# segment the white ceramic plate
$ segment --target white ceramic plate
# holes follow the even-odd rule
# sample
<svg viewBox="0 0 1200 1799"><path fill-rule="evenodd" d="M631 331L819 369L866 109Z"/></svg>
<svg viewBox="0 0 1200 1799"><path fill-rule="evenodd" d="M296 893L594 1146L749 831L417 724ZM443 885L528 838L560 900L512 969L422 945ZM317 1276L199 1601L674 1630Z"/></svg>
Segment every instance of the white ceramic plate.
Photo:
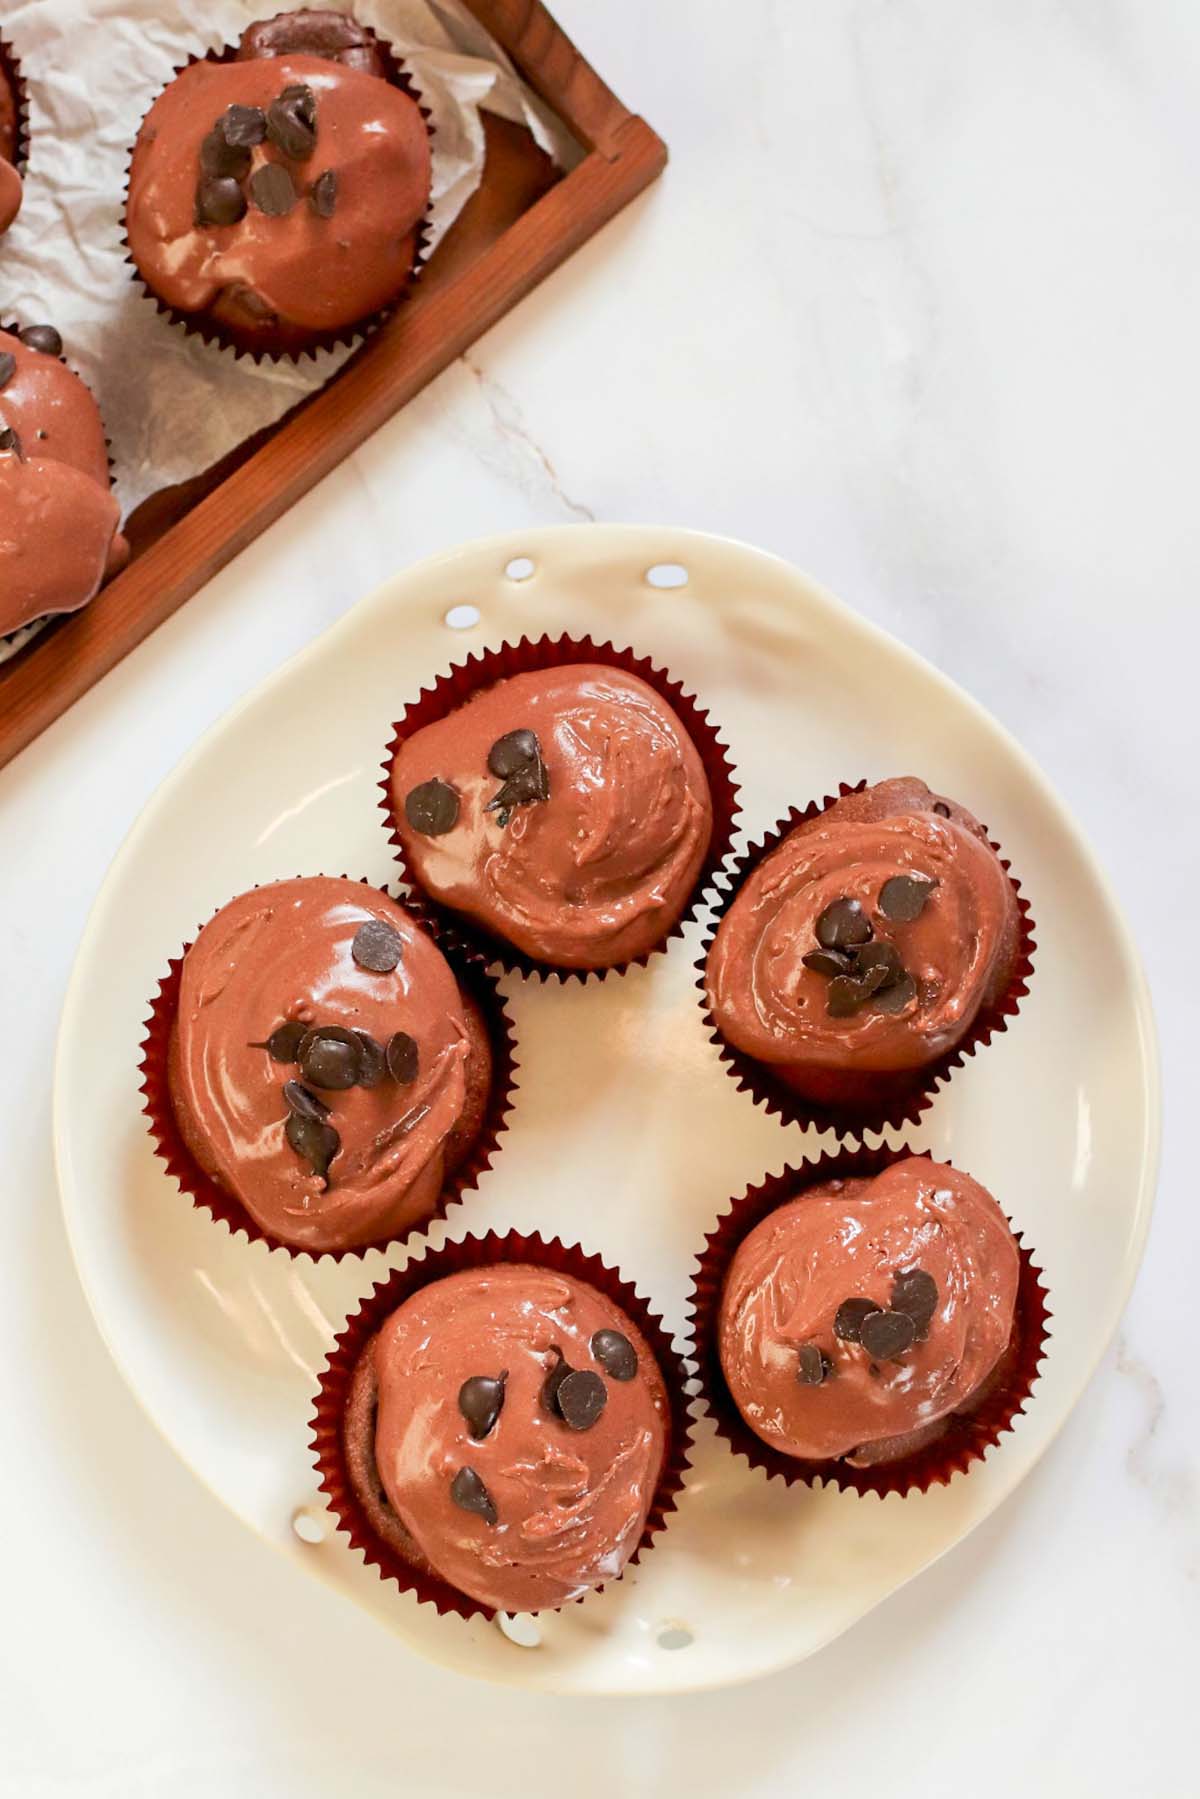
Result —
<svg viewBox="0 0 1200 1799"><path fill-rule="evenodd" d="M82 1282L114 1358L151 1417L182 1458L251 1529L368 1610L421 1653L472 1675L572 1692L662 1692L735 1682L807 1657L957 1542L1012 1491L1059 1429L1113 1333L1141 1255L1155 1185L1159 1102L1152 1017L1135 951L1102 875L1065 809L1019 746L953 684L786 564L736 543L666 528L567 526L474 544L397 575L205 736L150 802L115 861L88 922L64 1009L56 1073L55 1139L64 1211ZM400 1255L321 1265L234 1239L181 1198L153 1155L140 1110L137 1067L146 1003L169 956L221 902L258 881L318 870L393 878L375 786L390 723L433 674L477 645L562 629L632 644L662 662L710 707L730 744L743 786L743 840L840 780L915 772L971 806L1003 844L1032 904L1039 947L1031 994L1007 1032L959 1072L911 1138L979 1176L1026 1234L1050 1285L1054 1336L1033 1405L998 1449L947 1488L904 1500L785 1489L735 1460L705 1425L680 1509L643 1566L602 1594L540 1621L537 1646L518 1647L495 1624L438 1617L366 1570L317 1505L306 1440L315 1373L354 1298ZM619 1263L681 1333L693 1254L727 1198L822 1140L769 1118L723 1074L696 1005L696 926L646 969L580 987L506 980L519 1037L520 1088L507 1142L480 1190L431 1235L510 1226L560 1234ZM687 584L656 588L646 571L675 564Z"/></svg>

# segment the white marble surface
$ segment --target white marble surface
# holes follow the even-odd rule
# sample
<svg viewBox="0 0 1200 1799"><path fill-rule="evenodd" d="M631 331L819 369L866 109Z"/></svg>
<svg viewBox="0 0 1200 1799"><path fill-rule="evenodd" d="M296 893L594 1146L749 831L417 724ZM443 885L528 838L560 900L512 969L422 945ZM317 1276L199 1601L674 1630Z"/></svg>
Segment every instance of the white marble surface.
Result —
<svg viewBox="0 0 1200 1799"><path fill-rule="evenodd" d="M621 94L659 125L674 151L668 175L0 777L6 1149L0 1319L0 1408L6 1424L0 1526L7 1552L0 1637L0 1794L227 1796L625 1794L921 1794L1172 1795L1195 1791L1194 1686L1200 1622L1200 1487L1193 1352L1200 1226L1182 1113L1200 1078L1194 991L1184 950L1196 909L1196 435L1200 415L1199 16L1188 0L707 0L558 0L557 11ZM428 1666L254 1542L176 1465L119 1383L88 1317L66 1255L49 1154L49 1067L58 1007L79 930L106 863L145 798L207 723L391 569L461 538L514 525L589 517L683 522L748 538L800 562L975 692L1037 755L1091 832L1144 944L1163 1035L1168 1121L1161 1195L1147 1261L1117 1344L1055 1447L1019 1495L963 1547L812 1663L739 1692L651 1703L548 1700L469 1686Z"/></svg>

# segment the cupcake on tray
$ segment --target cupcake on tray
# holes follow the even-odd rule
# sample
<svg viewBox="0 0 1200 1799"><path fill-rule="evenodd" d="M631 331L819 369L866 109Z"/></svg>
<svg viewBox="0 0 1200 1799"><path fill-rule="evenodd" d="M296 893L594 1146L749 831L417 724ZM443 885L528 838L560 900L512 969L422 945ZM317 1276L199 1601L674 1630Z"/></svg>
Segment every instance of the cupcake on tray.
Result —
<svg viewBox="0 0 1200 1799"><path fill-rule="evenodd" d="M905 1491L943 1480L982 1455L1020 1412L1036 1373L1045 1331L1044 1298L1033 1269L996 1201L975 1179L951 1166L902 1152L861 1152L777 1176L737 1201L710 1238L696 1286L697 1347L709 1401L724 1435L755 1464L791 1480L824 1477L861 1491Z"/></svg>
<svg viewBox="0 0 1200 1799"><path fill-rule="evenodd" d="M392 1276L350 1320L322 1379L314 1439L325 1492L352 1540L383 1573L444 1611L535 1611L560 1607L617 1578L660 1526L681 1482L687 1435L683 1372L659 1325L634 1292L597 1259L540 1239L490 1238L449 1245Z"/></svg>
<svg viewBox="0 0 1200 1799"><path fill-rule="evenodd" d="M610 648L544 640L487 653L477 665L455 670L415 704L398 726L387 766L385 804L406 873L422 896L444 910L469 939L510 966L574 971L607 970L645 959L689 916L729 842L736 808L728 761L704 712L646 661Z"/></svg>
<svg viewBox="0 0 1200 1799"><path fill-rule="evenodd" d="M106 441L98 407L85 383L61 361L62 339L50 324L0 330L0 586L0 635L7 635L38 618L75 611L94 598L104 580L125 565L129 548L119 530L120 510L111 489Z"/></svg>
<svg viewBox="0 0 1200 1799"><path fill-rule="evenodd" d="M964 808L911 777L845 791L838 800L793 817L743 860L706 952L703 983L710 1017L727 1063L749 1090L785 1118L855 1131L916 1117L944 1072L1018 1009L1033 946L1025 907L1004 863L979 822Z"/></svg>
<svg viewBox="0 0 1200 1799"><path fill-rule="evenodd" d="M234 53L191 63L176 76L151 108L139 131L132 155L125 225L132 262L159 305L209 337L270 356L293 355L340 341L393 305L406 289L418 260L431 193L431 153L425 115L383 43L346 13L299 10L248 26Z"/></svg>
<svg viewBox="0 0 1200 1799"><path fill-rule="evenodd" d="M486 1165L506 1110L510 1063L504 1020L489 984L460 980L426 930L385 894L353 880L313 876L261 886L221 907L161 986L145 1047L147 1109L160 1152L186 1191L234 1229L316 1254L384 1243L425 1224Z"/></svg>

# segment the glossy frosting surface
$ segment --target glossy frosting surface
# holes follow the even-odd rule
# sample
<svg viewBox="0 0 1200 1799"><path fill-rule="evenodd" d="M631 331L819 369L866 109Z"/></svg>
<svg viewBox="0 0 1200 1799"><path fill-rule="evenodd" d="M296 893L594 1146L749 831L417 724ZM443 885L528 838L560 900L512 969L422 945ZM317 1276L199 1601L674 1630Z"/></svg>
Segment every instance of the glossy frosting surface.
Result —
<svg viewBox="0 0 1200 1799"><path fill-rule="evenodd" d="M978 823L956 806L948 817L934 811L937 798L920 781L894 780L843 799L824 813L793 830L748 876L718 928L708 959L706 979L710 1008L727 1041L760 1061L785 1065L889 1072L920 1068L945 1053L962 1038L980 1009L998 968L1014 951L1018 917L1014 890ZM858 901L872 925L873 938L892 943L915 981L916 994L897 1012L866 1006L851 1018L829 1015L829 978L805 966L802 958L817 949L816 922L826 907L844 898ZM894 923L879 912L883 883L900 874L934 883L919 918Z"/></svg>
<svg viewBox="0 0 1200 1799"><path fill-rule="evenodd" d="M669 1413L663 1378L643 1338L623 1311L589 1285L537 1266L509 1264L448 1275L403 1302L374 1343L379 1402L375 1458L388 1499L430 1563L445 1580L486 1604L512 1611L556 1607L617 1576L638 1544L662 1467ZM575 1370L590 1370L604 1377L607 1403L591 1428L574 1431L541 1403L546 1375L558 1364L558 1351ZM507 1372L500 1415L484 1439L474 1440L458 1403L459 1388L472 1376L496 1377ZM637 1351L637 1370L631 1380L609 1378L589 1350L598 1330L618 1330ZM495 1505L496 1523L460 1508L451 1497L451 1484L463 1466L475 1470Z"/></svg>
<svg viewBox="0 0 1200 1799"><path fill-rule="evenodd" d="M163 301L183 312L200 312L227 298L251 314L315 332L356 322L391 301L404 285L414 262L416 230L428 206L431 177L429 138L418 106L408 94L380 78L316 56L297 54L244 61L194 63L182 71L154 103L139 133L132 164L127 227L133 257L146 282ZM269 162L284 162L301 195L285 216L268 216L251 201L241 221L223 226L195 222L202 141L231 104L267 109L290 84L305 84L315 96L317 140L313 154L304 161L289 160L268 140L251 150L251 172ZM308 187L328 170L336 175L337 195L332 217L321 217L307 198Z"/></svg>
<svg viewBox="0 0 1200 1799"><path fill-rule="evenodd" d="M413 867L428 892L534 957L566 966L603 967L640 955L660 941L686 908L709 846L713 822L708 784L698 752L676 714L656 692L636 676L601 665L570 664L500 680L401 745L392 774L395 821ZM505 825L486 807L501 785L488 769L489 750L500 737L517 729L536 733L549 780L549 798L514 806ZM405 798L413 788L433 778L449 783L459 796L459 818L451 831L432 837L414 829L405 814Z"/></svg>
<svg viewBox="0 0 1200 1799"><path fill-rule="evenodd" d="M1000 1207L980 1184L952 1167L909 1157L875 1177L818 1184L773 1212L749 1233L734 1255L724 1283L718 1327L720 1360L729 1389L745 1421L764 1441L787 1455L816 1460L836 1458L886 1459L967 1402L996 1366L1011 1339L1019 1271L1018 1248ZM888 1309L896 1276L919 1267L937 1284L936 1305L925 1336L896 1359L876 1363L861 1343L839 1339L833 1323L844 1300L863 1299ZM819 1385L797 1380L799 1350L814 1343L833 1365Z"/></svg>
<svg viewBox="0 0 1200 1799"><path fill-rule="evenodd" d="M264 1229L295 1246L323 1250L383 1239L433 1211L443 1184L446 1139L463 1114L469 1043L463 1003L454 975L440 951L392 899L370 887L345 879L309 877L263 886L230 902L202 930L184 960L170 1068L172 1098L185 1135L208 1173L239 1199ZM295 1065L276 1062L262 1044L279 1025L292 1021L365 1030L383 1046L395 1031L408 1032L419 1046L418 1077L406 1086L386 1077L377 1086L320 1092L342 1144L322 1180L287 1141L283 1083L301 1077ZM358 928L369 919L385 920L402 938L402 959L393 971L381 974L358 966L351 949Z"/></svg>

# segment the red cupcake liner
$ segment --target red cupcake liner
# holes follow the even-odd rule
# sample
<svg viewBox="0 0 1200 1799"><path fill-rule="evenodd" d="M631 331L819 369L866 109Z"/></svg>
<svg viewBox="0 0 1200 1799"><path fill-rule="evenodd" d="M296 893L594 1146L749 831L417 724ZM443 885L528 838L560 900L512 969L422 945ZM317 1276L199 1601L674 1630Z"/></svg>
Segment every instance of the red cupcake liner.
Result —
<svg viewBox="0 0 1200 1799"><path fill-rule="evenodd" d="M682 934L685 926L696 916L730 850L740 809L733 761L708 714L677 680L635 651L564 634L553 640L545 634L535 641L528 638L475 653L440 676L411 703L394 727L384 760L380 802L402 877L417 900L419 912L439 918L450 938L509 972L561 981L609 975L642 965ZM637 956L605 968L568 967L534 958L428 895L407 857L391 803L391 775L401 745L426 726L441 719L480 690L510 676L559 666L571 662L599 663L638 676L671 706L694 743L702 762L710 790L713 819L712 839L685 911L653 947Z"/></svg>
<svg viewBox="0 0 1200 1799"><path fill-rule="evenodd" d="M782 1121L831 1131L841 1140L917 1122L930 1107L955 1068L1007 1028L1007 1020L1017 1014L1021 999L1027 994L1036 943L1030 907L998 844L988 836L989 845L997 854L1013 890L1019 912L1018 947L1009 984L998 1001L980 1009L966 1034L955 1047L919 1072L915 1084L890 1101L871 1108L824 1108L804 1099L773 1073L770 1066L727 1043L708 1004L706 973L708 957L718 929L749 875L797 826L825 812L840 799L869 786L865 778L853 784L840 783L838 793L793 809L756 844L752 844L722 877L728 888L715 904L697 965L704 1020L724 1065L741 1090Z"/></svg>
<svg viewBox="0 0 1200 1799"><path fill-rule="evenodd" d="M845 1460L804 1461L771 1448L745 1422L727 1386L720 1362L718 1332L720 1299L727 1271L739 1245L770 1212L817 1184L832 1180L874 1176L893 1164L914 1157L933 1161L930 1151L882 1148L825 1153L767 1178L733 1201L706 1239L690 1295L691 1349L700 1377L702 1399L720 1435L748 1464L792 1485L832 1485L845 1492L902 1495L945 1484L987 1454L1023 1412L1038 1376L1049 1332L1048 1292L1019 1231L1013 1233L1021 1258L1010 1361L999 1380L986 1382L984 1396L970 1412L951 1415L944 1435L906 1458L865 1468L853 1468Z"/></svg>
<svg viewBox="0 0 1200 1799"><path fill-rule="evenodd" d="M517 1064L513 1022L495 980L478 960L441 941L435 924L417 915L400 900L401 907L443 952L461 988L475 1001L485 1022L492 1056L492 1079L484 1120L472 1146L445 1184L436 1208L400 1234L372 1243L316 1252L288 1243L262 1228L235 1196L227 1192L200 1168L183 1138L171 1100L168 1067L170 1034L177 1011L183 961L193 942L184 943L178 956L171 958L150 1004L139 1067L143 1077L140 1088L155 1150L183 1194L236 1237L240 1235L296 1257L337 1260L408 1242L425 1231L478 1184L499 1150L513 1102Z"/></svg>
<svg viewBox="0 0 1200 1799"><path fill-rule="evenodd" d="M429 256L432 231L432 195L424 215L416 227L413 263L404 286L382 307L347 325L308 334L305 343L291 348L274 347L242 334L202 313L185 313L161 300L142 275L134 257L128 235L129 188L134 150L146 115L144 115L129 151L120 237L136 284L164 317L188 334L233 353L235 359L248 358L255 363L312 360L321 352L352 345L376 331L409 297ZM431 109L424 105L416 81L390 44L375 32L371 33L388 69L386 79L416 102L432 144L435 134ZM151 103L151 108L181 72L199 61L234 62L238 44L228 44L221 50L191 55L175 67L169 81Z"/></svg>
<svg viewBox="0 0 1200 1799"><path fill-rule="evenodd" d="M676 1508L690 1458L692 1432L685 1368L662 1321L629 1281L596 1255L539 1235L509 1231L449 1242L438 1250L428 1250L375 1286L348 1320L325 1364L311 1420L313 1460L320 1476L319 1487L353 1549L386 1580L395 1581L401 1593L414 1593L419 1603L432 1603L440 1615L493 1618L497 1611L407 1561L379 1535L359 1502L347 1466L343 1436L343 1416L355 1370L368 1341L402 1302L423 1286L462 1269L525 1262L586 1282L622 1309L640 1330L658 1362L667 1392L671 1419L663 1466L642 1534L625 1567L637 1564Z"/></svg>
<svg viewBox="0 0 1200 1799"><path fill-rule="evenodd" d="M6 77L13 91L16 111L14 155L10 161L23 178L28 166L30 135L28 90L21 71L20 61L11 45L0 36L0 75Z"/></svg>

